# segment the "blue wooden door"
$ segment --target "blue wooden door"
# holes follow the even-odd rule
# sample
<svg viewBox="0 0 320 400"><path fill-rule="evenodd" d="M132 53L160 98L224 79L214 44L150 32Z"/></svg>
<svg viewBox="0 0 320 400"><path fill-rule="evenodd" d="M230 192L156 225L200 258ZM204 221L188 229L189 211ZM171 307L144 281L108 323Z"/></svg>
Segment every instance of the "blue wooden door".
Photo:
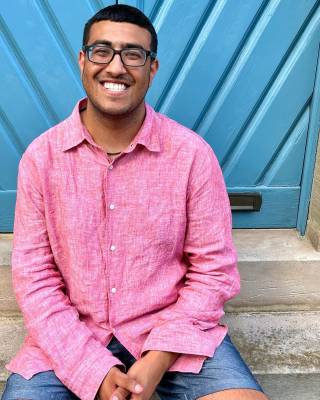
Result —
<svg viewBox="0 0 320 400"><path fill-rule="evenodd" d="M221 163L229 192L255 192L262 196L262 206L259 212L233 212L234 227L296 227L303 181L302 176L306 158L306 145L310 135L310 111L313 98L320 39L320 0L130 0L118 2L138 6L153 20L159 35L159 48L160 70L147 99L155 108L198 132L211 144ZM0 3L0 232L11 231L14 209L17 165L23 151L33 138L68 115L76 102L83 94L77 67L77 54L80 47L84 22L101 7L116 2L96 0L13 0Z"/></svg>

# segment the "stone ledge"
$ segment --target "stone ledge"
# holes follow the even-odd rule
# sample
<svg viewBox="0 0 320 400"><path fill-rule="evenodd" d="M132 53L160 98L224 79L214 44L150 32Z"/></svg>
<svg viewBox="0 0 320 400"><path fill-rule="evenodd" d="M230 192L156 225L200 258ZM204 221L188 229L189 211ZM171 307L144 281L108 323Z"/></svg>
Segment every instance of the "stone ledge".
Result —
<svg viewBox="0 0 320 400"><path fill-rule="evenodd" d="M309 221L308 223L307 232L307 236L311 242L314 247L316 251L320 252L320 224L315 221Z"/></svg>
<svg viewBox="0 0 320 400"><path fill-rule="evenodd" d="M245 229L233 231L234 239L238 252L242 287L240 295L226 305L226 311L230 312L247 311L275 311L320 310L320 260L320 252L315 251L308 240L300 238L295 230L272 229L268 230ZM9 311L14 313L19 312L12 290L11 279L11 272L9 266L12 237L10 234L1 234L0 239L0 313Z"/></svg>
<svg viewBox="0 0 320 400"><path fill-rule="evenodd" d="M225 309L228 312L253 311L289 311L308 310L313 311L320 310L320 266L316 261L305 262L281 262L277 263L273 262L239 262L239 269L241 277L241 290L240 295L226 304ZM12 289L11 268L7 265L0 268L0 313L13 314L19 313L19 309Z"/></svg>
<svg viewBox="0 0 320 400"><path fill-rule="evenodd" d="M4 390L5 385L5 381L0 381L0 396L1 396Z"/></svg>
<svg viewBox="0 0 320 400"><path fill-rule="evenodd" d="M263 388L265 392L270 398L272 400L319 400L320 396L320 374L280 374L276 375L272 374L266 374L264 375L256 375L257 379Z"/></svg>
<svg viewBox="0 0 320 400"><path fill-rule="evenodd" d="M7 266L0 266L0 315L3 313L10 314L10 313L14 314L20 312L14 295L12 286L11 267Z"/></svg>
<svg viewBox="0 0 320 400"><path fill-rule="evenodd" d="M223 319L229 325L230 335L241 353L254 372L258 374L299 374L320 373L320 343L319 339L320 323L320 312L288 312L280 313L235 313L227 314ZM0 341L1 345L0 358L0 380L4 380L6 373L3 366L16 354L22 343L25 332L21 318L2 318L0 320Z"/></svg>
<svg viewBox="0 0 320 400"><path fill-rule="evenodd" d="M0 381L4 381L10 373L4 368L6 363L17 353L21 345L22 345L25 334L25 330L23 324L22 317L0 317Z"/></svg>
<svg viewBox="0 0 320 400"><path fill-rule="evenodd" d="M256 374L299 374L320 373L320 343L319 339L320 323L320 312L265 312L263 313L229 313L224 318L229 327L230 335L249 365Z"/></svg>
<svg viewBox="0 0 320 400"><path fill-rule="evenodd" d="M225 318L230 327L230 334L244 357L255 373L272 400L296 400L300 399L319 400L320 386L320 344L318 339L320 327L319 297L320 253L315 251L307 240L300 238L295 230L235 230L233 234L239 257L239 267L242 279L242 290L240 296L226 305L227 314ZM18 350L23 340L24 330L21 317L17 317L18 310L12 293L10 275L10 265L12 234L0 234L0 341L1 345L0 358L0 394L8 372L4 370L4 365ZM296 310L310 310L304 313ZM259 312L248 312L253 310L259 310Z"/></svg>
<svg viewBox="0 0 320 400"><path fill-rule="evenodd" d="M239 262L270 261L320 261L320 253L315 250L306 236L302 238L295 229L233 229L233 239L238 252ZM0 234L0 265L10 265L11 253L13 234Z"/></svg>
<svg viewBox="0 0 320 400"><path fill-rule="evenodd" d="M258 262L256 261L275 262L288 261L292 262L303 261L315 261L320 263L320 253L316 251L306 237L301 237L295 229L235 229L233 232L233 239L238 252L238 257L240 262Z"/></svg>
<svg viewBox="0 0 320 400"><path fill-rule="evenodd" d="M12 245L13 235L11 234L0 234L0 267L6 265L10 265L11 263L11 257Z"/></svg>
<svg viewBox="0 0 320 400"><path fill-rule="evenodd" d="M226 311L272 311L305 310L320 310L320 262L312 260L313 261L264 261L239 261L239 268L241 279L241 290L238 296L227 303L225 307Z"/></svg>

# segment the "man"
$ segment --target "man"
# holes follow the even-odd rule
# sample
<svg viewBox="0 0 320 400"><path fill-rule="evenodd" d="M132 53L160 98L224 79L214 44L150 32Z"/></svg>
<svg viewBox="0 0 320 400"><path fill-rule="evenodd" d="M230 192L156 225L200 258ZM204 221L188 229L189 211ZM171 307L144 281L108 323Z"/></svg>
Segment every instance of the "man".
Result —
<svg viewBox="0 0 320 400"><path fill-rule="evenodd" d="M149 400L156 389L161 399L267 399L228 337L226 327L219 324L225 302L239 292L239 278L231 235L230 209L221 171L210 147L198 135L156 112L143 101L158 69L156 32L145 15L133 7L118 5L102 9L86 23L79 61L82 80L87 97L79 102L69 118L40 136L28 148L20 162L12 263L15 293L23 314L28 334L20 351L7 366L11 373L2 399L52 399Z"/></svg>

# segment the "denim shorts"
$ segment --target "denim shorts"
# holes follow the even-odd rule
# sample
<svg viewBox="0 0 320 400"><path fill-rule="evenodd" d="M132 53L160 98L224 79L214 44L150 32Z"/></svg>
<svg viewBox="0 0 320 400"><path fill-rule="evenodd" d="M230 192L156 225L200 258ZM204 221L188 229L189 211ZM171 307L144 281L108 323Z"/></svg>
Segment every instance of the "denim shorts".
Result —
<svg viewBox="0 0 320 400"><path fill-rule="evenodd" d="M157 388L157 393L161 400L194 400L206 395L228 389L237 389L242 388L251 389L264 392L241 357L231 340L228 334L215 352L214 357L206 359L201 370L198 374L193 373L171 372L166 372ZM79 400L76 396L62 384L52 370L35 374L31 379L27 380L18 374L13 373L8 378L2 400L14 400L18 399L39 400ZM109 350L128 368L135 362L135 358L127 351L114 336L108 346Z"/></svg>

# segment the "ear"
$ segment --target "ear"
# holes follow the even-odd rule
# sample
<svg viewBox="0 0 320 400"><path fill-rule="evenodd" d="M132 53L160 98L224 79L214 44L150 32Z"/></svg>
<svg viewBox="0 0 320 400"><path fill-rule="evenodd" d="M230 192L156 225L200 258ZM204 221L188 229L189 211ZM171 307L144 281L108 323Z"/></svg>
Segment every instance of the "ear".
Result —
<svg viewBox="0 0 320 400"><path fill-rule="evenodd" d="M150 67L150 72L149 87L151 86L154 78L159 68L159 62L157 58L151 62Z"/></svg>
<svg viewBox="0 0 320 400"><path fill-rule="evenodd" d="M81 50L80 50L78 58L78 62L81 76L82 77L84 67L85 59L85 55L83 51Z"/></svg>

